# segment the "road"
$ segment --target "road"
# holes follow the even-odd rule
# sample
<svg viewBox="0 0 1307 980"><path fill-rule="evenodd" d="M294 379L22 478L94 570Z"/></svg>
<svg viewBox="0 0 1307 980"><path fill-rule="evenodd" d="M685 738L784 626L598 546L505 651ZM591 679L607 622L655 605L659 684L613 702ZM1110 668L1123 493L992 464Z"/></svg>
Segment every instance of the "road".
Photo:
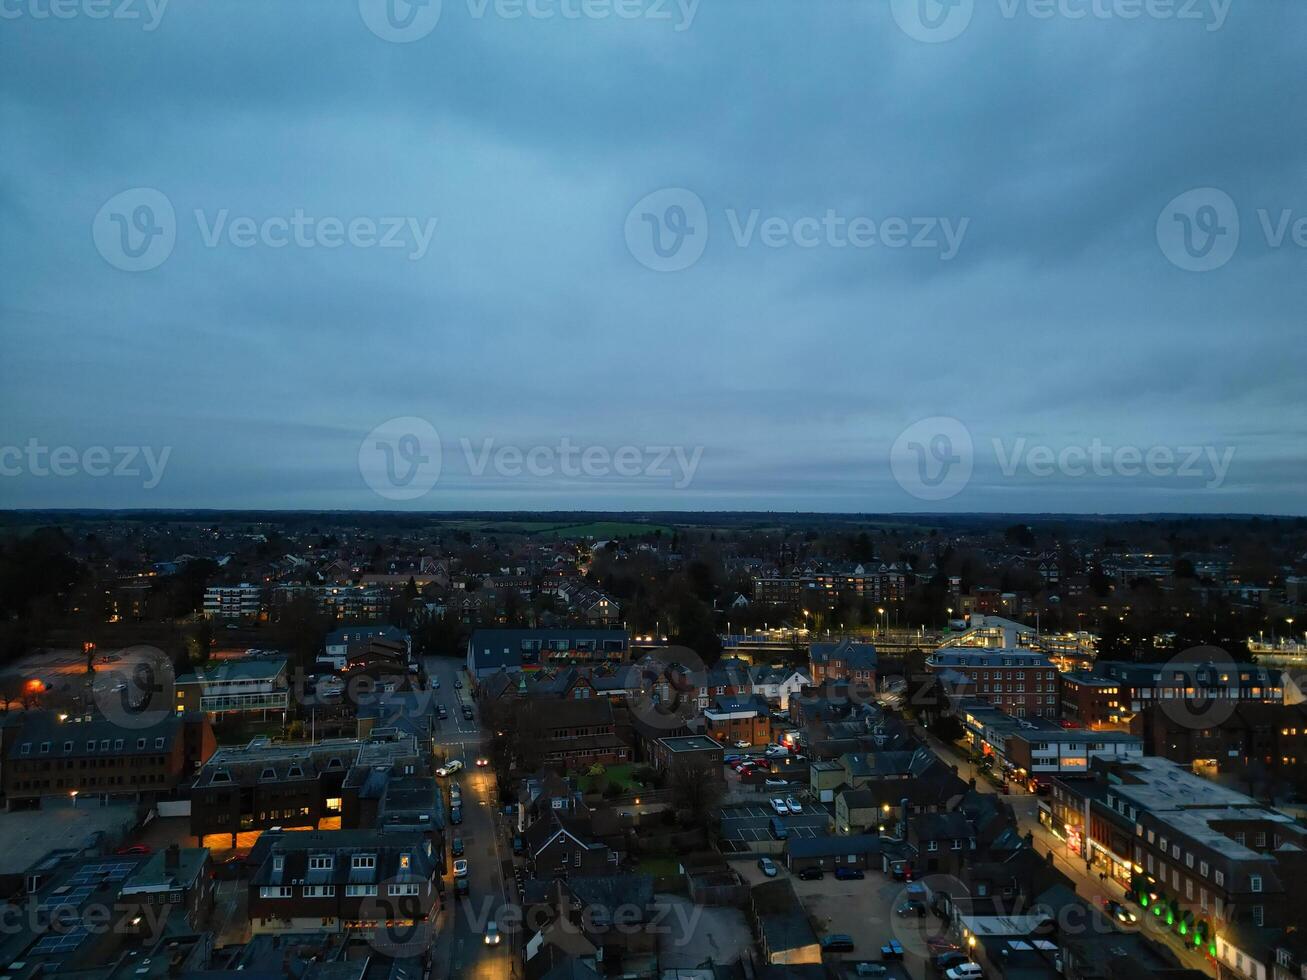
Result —
<svg viewBox="0 0 1307 980"><path fill-rule="evenodd" d="M469 897L456 902L452 873L446 877L446 907L441 916L433 949L436 976L453 976L491 980L506 980L520 974L516 949L522 938L501 925L502 942L494 947L484 944L486 920L503 923L503 908L519 904L506 885L504 873L507 845L501 834L502 820L496 817L497 794L492 770L476 768L475 760L482 750L482 735L476 714L471 722L462 717L461 705L474 703L460 662L452 658L427 657L424 664L429 677L440 682L435 703L445 705L449 717L439 723L436 752L464 761L465 769L441 785L456 781L461 787L463 823L447 829L447 838L461 837L469 867ZM455 687L456 678L465 682L461 690ZM452 856L446 863L452 869Z"/></svg>
<svg viewBox="0 0 1307 980"><path fill-rule="evenodd" d="M1038 819L1038 797L1023 790L1006 795L981 775L976 780L977 791L998 794L1012 806L1021 833L1031 832L1033 845L1039 855L1053 854L1055 866L1070 878L1078 895L1100 909L1105 899L1116 900L1131 908L1136 908L1126 896L1126 889L1113 879L1100 879L1097 872L1087 869L1083 857L1071 852L1065 840L1055 837ZM1152 939L1168 947L1184 967L1215 976L1217 972L1212 962L1185 943L1161 922L1148 915L1142 915L1138 927ZM974 767L961 751L926 733L922 736L932 750L947 763L957 765L959 774L964 780L974 774Z"/></svg>

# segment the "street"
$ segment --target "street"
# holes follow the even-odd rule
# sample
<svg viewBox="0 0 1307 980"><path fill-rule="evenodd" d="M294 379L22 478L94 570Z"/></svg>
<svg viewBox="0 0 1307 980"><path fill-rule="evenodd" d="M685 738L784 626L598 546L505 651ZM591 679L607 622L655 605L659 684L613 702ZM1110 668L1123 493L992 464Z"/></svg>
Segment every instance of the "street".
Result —
<svg viewBox="0 0 1307 980"><path fill-rule="evenodd" d="M440 783L447 799L451 782L461 787L463 823L447 826L446 839L461 838L469 870L470 893L463 900L455 900L452 856L446 862L451 871L445 878L445 909L441 915L433 948L434 975L506 980L514 975L521 937L505 925L499 926L503 941L490 947L484 941L487 920L495 920L498 926L504 907L518 907L517 897L507 890L504 873L508 842L500 839L495 778L491 769L478 769L474 763L482 749L479 719L464 720L460 706L474 703L459 660L445 657L426 657L424 662L429 678L441 681L434 701L445 706L449 717L438 722L437 753L446 752L449 759L462 759L465 769ZM457 678L463 678L463 689L454 687Z"/></svg>

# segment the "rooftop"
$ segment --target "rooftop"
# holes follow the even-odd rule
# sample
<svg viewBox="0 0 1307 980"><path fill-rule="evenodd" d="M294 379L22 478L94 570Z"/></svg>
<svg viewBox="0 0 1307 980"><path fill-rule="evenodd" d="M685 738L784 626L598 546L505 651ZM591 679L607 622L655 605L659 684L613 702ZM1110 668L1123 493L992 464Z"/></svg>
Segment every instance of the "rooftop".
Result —
<svg viewBox="0 0 1307 980"><path fill-rule="evenodd" d="M668 737L658 741L673 752L681 752L698 751L722 748L721 744L708 736L690 736Z"/></svg>

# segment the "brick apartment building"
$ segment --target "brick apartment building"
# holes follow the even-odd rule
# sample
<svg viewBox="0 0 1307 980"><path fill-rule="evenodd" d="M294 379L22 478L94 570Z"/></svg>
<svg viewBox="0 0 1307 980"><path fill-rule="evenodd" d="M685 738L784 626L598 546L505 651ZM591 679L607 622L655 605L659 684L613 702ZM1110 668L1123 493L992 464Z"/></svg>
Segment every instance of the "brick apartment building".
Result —
<svg viewBox="0 0 1307 980"><path fill-rule="evenodd" d="M1077 726L1093 730L1113 728L1122 728L1126 726L1121 707L1121 689L1119 681L1083 672L1069 672L1058 675L1061 717Z"/></svg>
<svg viewBox="0 0 1307 980"><path fill-rule="evenodd" d="M583 769L598 763L608 765L628 762L631 757L630 746L617 734L612 701L605 698L585 698L581 699L527 699L522 701L517 718L523 753L536 757L541 764L563 771Z"/></svg>
<svg viewBox="0 0 1307 980"><path fill-rule="evenodd" d="M59 716L49 711L11 712L0 721L0 779L7 807L34 805L42 796L78 796L132 797L151 800L172 795L180 784L190 779L217 748L212 729L204 715L169 716L139 728L130 728L104 718L59 720Z"/></svg>
<svg viewBox="0 0 1307 980"><path fill-rule="evenodd" d="M1018 717L1056 718L1060 715L1059 690L1055 667L1045 654L1019 649L986 650L963 648L940 648L926 662L926 671L937 674L948 670L967 678L974 688L973 696Z"/></svg>
<svg viewBox="0 0 1307 980"><path fill-rule="evenodd" d="M477 629L469 638L466 655L466 666L469 674L478 682L499 672L512 673L535 670L549 666L616 664L627 662L630 646L629 632L619 629L577 628L557 628L553 629Z"/></svg>
<svg viewBox="0 0 1307 980"><path fill-rule="evenodd" d="M878 660L875 645L846 640L835 643L812 643L809 648L809 666L813 683L819 685L829 681L849 681L874 690Z"/></svg>
<svg viewBox="0 0 1307 980"><path fill-rule="evenodd" d="M1271 703L1237 702L1211 714L1206 727L1196 727L1187 717L1165 710L1164 705L1152 704L1134 718L1131 729L1142 737L1147 752L1186 766L1197 765L1210 777L1222 774L1240 776L1251 774L1300 782L1307 777L1307 703L1288 705Z"/></svg>
<svg viewBox="0 0 1307 980"><path fill-rule="evenodd" d="M718 697L703 713L706 735L724 745L734 746L741 741L751 746L768 745L772 738L772 726L771 713L767 700L758 694L744 697Z"/></svg>

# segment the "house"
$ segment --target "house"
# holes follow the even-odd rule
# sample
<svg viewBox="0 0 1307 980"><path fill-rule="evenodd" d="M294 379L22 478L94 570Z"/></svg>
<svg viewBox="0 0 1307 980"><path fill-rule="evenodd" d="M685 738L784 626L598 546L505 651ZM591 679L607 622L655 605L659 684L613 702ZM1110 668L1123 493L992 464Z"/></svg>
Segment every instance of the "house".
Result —
<svg viewBox="0 0 1307 980"><path fill-rule="evenodd" d="M768 702L778 705L781 711L788 711L790 698L798 694L814 682L806 671L795 668L780 667L765 665L757 665L749 668L750 686L750 693L766 698Z"/></svg>
<svg viewBox="0 0 1307 980"><path fill-rule="evenodd" d="M922 813L908 817L905 840L916 852L915 868L929 873L940 872L955 873L964 861L968 859L976 847L975 832L965 814L959 811L942 813Z"/></svg>
<svg viewBox="0 0 1307 980"><path fill-rule="evenodd" d="M128 924L136 934L150 935L150 924L161 911L176 918L178 929L193 931L203 927L213 909L216 892L208 848L182 848L174 844L154 853L136 867L123 884L119 893Z"/></svg>
<svg viewBox="0 0 1307 980"><path fill-rule="evenodd" d="M741 697L720 696L702 712L707 734L723 744L735 745L738 741L752 745L767 745L772 739L771 710L765 699L755 694Z"/></svg>
<svg viewBox="0 0 1307 980"><path fill-rule="evenodd" d="M889 813L889 804L884 804L884 812L877 804L876 795L865 789L845 790L835 796L835 827L838 834L847 835L864 832L870 830L878 832L878 828L885 823Z"/></svg>
<svg viewBox="0 0 1307 980"><path fill-rule="evenodd" d="M707 736L688 735L658 738L654 743L652 764L665 771L691 770L705 778L719 781L724 778L722 762L724 752L722 744Z"/></svg>
<svg viewBox="0 0 1307 980"><path fill-rule="evenodd" d="M407 631L392 625L365 624L361 625L344 626L329 632L325 640L325 652L324 661L329 663L337 670L344 670L351 656L355 651L365 647L373 640L384 640L402 647L406 658L411 655L412 645L411 635Z"/></svg>
<svg viewBox="0 0 1307 980"><path fill-rule="evenodd" d="M597 837L590 814L574 804L551 806L522 833L525 854L533 876L540 879L577 876L611 875L620 865L622 854Z"/></svg>
<svg viewBox="0 0 1307 980"><path fill-rule="evenodd" d="M814 684L821 685L829 681L842 680L854 682L861 688L874 690L876 685L876 674L878 659L874 645L846 639L835 643L812 643L809 648L809 671Z"/></svg>
<svg viewBox="0 0 1307 980"><path fill-rule="evenodd" d="M477 682L502 671L511 673L535 670L548 665L624 663L629 655L629 634L622 629L558 628L554 629L477 629L469 638L466 659L467 672Z"/></svg>

